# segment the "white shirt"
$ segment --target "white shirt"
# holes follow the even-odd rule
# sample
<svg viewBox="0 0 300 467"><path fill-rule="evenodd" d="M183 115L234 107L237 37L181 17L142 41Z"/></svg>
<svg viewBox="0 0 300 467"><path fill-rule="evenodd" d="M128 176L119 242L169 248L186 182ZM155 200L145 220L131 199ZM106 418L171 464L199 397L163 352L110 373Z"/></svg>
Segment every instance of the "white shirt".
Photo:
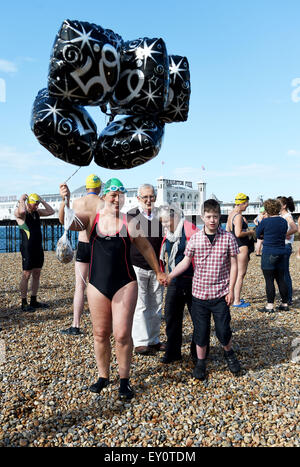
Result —
<svg viewBox="0 0 300 467"><path fill-rule="evenodd" d="M293 244L294 240L294 234L290 236L290 239L285 238L285 244ZM293 219L291 214L289 213L285 213L287 214L280 216L282 217L288 222L287 218L289 218ZM289 227L289 224L288 225Z"/></svg>

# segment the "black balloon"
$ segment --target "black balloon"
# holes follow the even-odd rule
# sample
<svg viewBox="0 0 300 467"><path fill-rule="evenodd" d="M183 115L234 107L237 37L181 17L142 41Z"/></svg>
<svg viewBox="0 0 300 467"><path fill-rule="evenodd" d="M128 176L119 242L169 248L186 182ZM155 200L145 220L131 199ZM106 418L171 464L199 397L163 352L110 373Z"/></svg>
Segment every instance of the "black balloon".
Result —
<svg viewBox="0 0 300 467"><path fill-rule="evenodd" d="M100 26L92 23L77 21L65 20L62 25L55 39L49 66L48 87L50 95L82 105L99 105L109 99L119 79L120 65L120 54L122 38L109 29L104 29Z"/></svg>
<svg viewBox="0 0 300 467"><path fill-rule="evenodd" d="M158 153L160 149L164 132L164 124L143 116L126 116L121 119L117 119L109 124L102 132L99 137L94 156L94 160L99 166L110 169L129 169L141 165L155 157Z"/></svg>
<svg viewBox="0 0 300 467"><path fill-rule="evenodd" d="M169 58L170 82L169 87L168 102L164 111L158 117L167 123L186 121L188 117L190 94L191 93L189 63L187 59L188 58L176 55L170 55Z"/></svg>
<svg viewBox="0 0 300 467"><path fill-rule="evenodd" d="M33 105L31 120L31 128L40 143L56 157L66 162L80 166L86 166L90 164L93 156L93 150L97 141L97 130L96 125L91 117L83 107L69 104L50 96L47 89L41 89L38 94Z"/></svg>
<svg viewBox="0 0 300 467"><path fill-rule="evenodd" d="M121 53L121 65L120 78L110 101L110 107L112 115L120 114L139 115L155 115L163 111L167 102L169 82L169 63L165 42L160 38L140 38L135 40L124 43Z"/></svg>

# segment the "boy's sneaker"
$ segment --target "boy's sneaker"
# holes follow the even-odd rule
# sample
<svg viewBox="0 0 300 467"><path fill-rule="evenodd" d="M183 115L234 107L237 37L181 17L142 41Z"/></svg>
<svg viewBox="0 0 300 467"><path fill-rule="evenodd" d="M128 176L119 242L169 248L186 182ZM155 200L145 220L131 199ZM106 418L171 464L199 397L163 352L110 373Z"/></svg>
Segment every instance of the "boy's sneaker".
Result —
<svg viewBox="0 0 300 467"><path fill-rule="evenodd" d="M40 308L42 309L49 308L49 304L36 301L34 302L30 302L30 306L36 309Z"/></svg>
<svg viewBox="0 0 300 467"><path fill-rule="evenodd" d="M194 378L202 381L205 380L206 376L206 366L204 358L203 360L197 359L197 361L196 365L193 370L193 374Z"/></svg>
<svg viewBox="0 0 300 467"><path fill-rule="evenodd" d="M34 312L36 311L35 308L30 305L26 304L22 304L21 309L24 312Z"/></svg>
<svg viewBox="0 0 300 467"><path fill-rule="evenodd" d="M277 309L280 311L289 311L289 307L288 305L284 305L280 304Z"/></svg>
<svg viewBox="0 0 300 467"><path fill-rule="evenodd" d="M233 374L236 374L240 372L241 371L241 367L239 362L233 350L227 351L229 352L224 351L224 356L229 369Z"/></svg>

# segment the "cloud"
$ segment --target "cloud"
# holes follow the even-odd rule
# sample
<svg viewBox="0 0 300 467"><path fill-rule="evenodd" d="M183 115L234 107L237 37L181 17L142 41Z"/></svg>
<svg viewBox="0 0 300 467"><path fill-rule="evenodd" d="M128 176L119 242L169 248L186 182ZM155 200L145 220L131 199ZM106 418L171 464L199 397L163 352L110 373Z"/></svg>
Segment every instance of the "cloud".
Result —
<svg viewBox="0 0 300 467"><path fill-rule="evenodd" d="M16 147L1 145L0 143L0 169L6 169L22 171L26 172L42 167L55 167L59 166L59 161L53 157L49 157L47 152L45 156L41 151L37 150L32 152L19 151Z"/></svg>
<svg viewBox="0 0 300 467"><path fill-rule="evenodd" d="M0 71L6 73L16 73L18 70L17 65L13 62L7 60L1 59L0 60Z"/></svg>
<svg viewBox="0 0 300 467"><path fill-rule="evenodd" d="M289 156L296 157L300 157L300 150L290 149L289 151L288 149L287 155Z"/></svg>

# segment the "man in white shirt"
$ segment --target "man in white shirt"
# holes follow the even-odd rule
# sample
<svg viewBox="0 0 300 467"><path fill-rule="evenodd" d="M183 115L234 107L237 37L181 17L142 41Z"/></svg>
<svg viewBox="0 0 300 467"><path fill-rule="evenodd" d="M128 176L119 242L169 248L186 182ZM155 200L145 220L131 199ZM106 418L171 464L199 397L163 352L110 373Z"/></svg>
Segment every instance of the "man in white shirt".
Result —
<svg viewBox="0 0 300 467"><path fill-rule="evenodd" d="M163 295L163 288L158 282L154 273L139 251L132 244L131 249L131 260L137 277L138 285L138 298L133 321L132 337L136 353L144 355L150 354L154 351L161 351L165 350L165 345L160 342L161 311ZM129 211L128 214L136 218L136 227L143 230L146 237L153 247L159 261L160 250L163 237L163 228L155 212L154 206L156 199L155 190L153 186L149 184L144 184L139 187L138 196L139 206Z"/></svg>

